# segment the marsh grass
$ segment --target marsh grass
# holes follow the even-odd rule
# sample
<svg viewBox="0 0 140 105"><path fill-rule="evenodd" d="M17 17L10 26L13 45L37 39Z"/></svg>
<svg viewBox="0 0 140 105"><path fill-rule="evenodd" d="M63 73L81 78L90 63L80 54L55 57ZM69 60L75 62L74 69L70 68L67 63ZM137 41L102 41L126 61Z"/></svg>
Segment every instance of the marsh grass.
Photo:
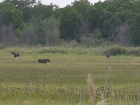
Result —
<svg viewBox="0 0 140 105"><path fill-rule="evenodd" d="M140 71L139 73L140 67L140 57L126 56L111 56L110 60L105 58L107 57L102 55L89 53L84 54L72 53L65 54L57 53L37 53L42 50L37 50L37 52L33 52L36 50L28 49L26 50L21 48L21 51L18 47L15 52L21 52L21 57L19 60L18 58L14 59L10 53L15 49L10 47L9 49L5 49L0 51L0 90L1 93L0 98L0 105L25 105L24 102L26 100L30 102L34 105L74 105L78 105L80 101L82 105L88 105L89 95L86 80L87 74L91 74L93 78L95 86L96 92L96 97L94 103L98 103L102 99L100 94L104 92L105 80L107 79L108 69L111 65L111 71L108 78L106 90L106 99L111 99L108 101L114 104L112 105L125 105L126 102L129 105L138 105L139 101L138 95L140 79ZM36 60L40 58L49 58L51 61L51 63L43 64L38 64ZM112 93L114 93L114 98L112 98Z"/></svg>
<svg viewBox="0 0 140 105"><path fill-rule="evenodd" d="M95 100L96 93L94 84L90 74L88 74L88 78L87 81L89 94L90 100L89 101L90 105L93 105Z"/></svg>
<svg viewBox="0 0 140 105"><path fill-rule="evenodd" d="M54 53L65 54L99 54L99 52L101 48L95 48L91 47L93 48L89 48L73 47L66 47L60 46L62 47L58 46L52 47L48 46L44 47L39 46L39 47L37 46L35 47L16 47L12 48L14 47L9 47L1 50L0 53L10 53L14 51L15 52L21 53L22 55L22 53L26 54L24 53L29 54L36 54L49 53L56 54Z"/></svg>

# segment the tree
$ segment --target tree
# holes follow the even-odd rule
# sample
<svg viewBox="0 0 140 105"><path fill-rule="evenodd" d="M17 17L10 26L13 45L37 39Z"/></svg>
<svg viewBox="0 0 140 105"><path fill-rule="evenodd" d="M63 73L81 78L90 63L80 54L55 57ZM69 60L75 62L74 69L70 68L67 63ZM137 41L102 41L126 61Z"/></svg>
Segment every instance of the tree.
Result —
<svg viewBox="0 0 140 105"><path fill-rule="evenodd" d="M79 22L81 23L80 24L76 26L75 38L77 42L81 42L81 37L86 36L84 37L89 37L90 32L89 31L90 26L89 28L90 24L87 20L83 20Z"/></svg>
<svg viewBox="0 0 140 105"><path fill-rule="evenodd" d="M46 19L47 18L48 18L53 15L54 11L54 9L52 9L56 6L54 5L46 5L38 4L40 5L35 5L35 6L31 8L27 8L23 13L24 13L24 19L27 23L28 22L33 19L42 20Z"/></svg>
<svg viewBox="0 0 140 105"><path fill-rule="evenodd" d="M116 35L112 34L113 40L114 40L115 44L127 47L130 46L130 39L128 33L129 29L129 25L128 22L123 24L122 24L115 30L117 30Z"/></svg>
<svg viewBox="0 0 140 105"><path fill-rule="evenodd" d="M2 24L4 24L8 26L9 25L13 25L15 30L15 28L23 29L24 25L24 23L22 19L23 19L23 16L22 11L21 11L14 6L14 5L9 2L2 2L4 3L0 3L0 14L4 14L4 18L2 22Z"/></svg>
<svg viewBox="0 0 140 105"><path fill-rule="evenodd" d="M30 7L30 8L34 6L36 2L36 0L5 0L5 2L10 2L15 5L16 8L18 8L23 11L25 9L28 7Z"/></svg>
<svg viewBox="0 0 140 105"><path fill-rule="evenodd" d="M92 6L90 2L87 0L80 0L76 1L76 0L74 2L73 1L71 6L75 8L75 9L81 16L83 20L86 20L87 19L87 15L91 6Z"/></svg>
<svg viewBox="0 0 140 105"><path fill-rule="evenodd" d="M59 32L59 28L58 30L60 23L60 19L58 19L54 18L54 15L50 17L45 19L46 20L42 21L43 26L45 35L46 37L46 44L50 44L51 45L55 44L59 42L60 33Z"/></svg>
<svg viewBox="0 0 140 105"><path fill-rule="evenodd" d="M133 18L133 19L131 23L130 29L129 33L130 31L131 44L135 46L140 46L140 14L139 14L137 15Z"/></svg>
<svg viewBox="0 0 140 105"><path fill-rule="evenodd" d="M66 7L62 9L61 10L60 21L61 19L60 27L59 27L61 35L60 38L64 39L68 39L73 40L75 35L75 33L74 33L76 29L76 25L79 24L79 23L81 19L80 15L79 14L74 8L70 7Z"/></svg>
<svg viewBox="0 0 140 105"><path fill-rule="evenodd" d="M117 15L116 15L111 11L110 11L103 9L102 12L102 17L101 15L100 20L102 23L98 23L101 25L102 24L102 28L100 25L100 29L102 29L103 33L103 38L108 38L110 33L112 32L110 31L115 29L113 28L115 28L117 24L119 24L120 21Z"/></svg>
<svg viewBox="0 0 140 105"><path fill-rule="evenodd" d="M13 29L14 31L14 29L13 25L8 25L10 26L3 25L0 29L0 38L2 43L4 47L8 46L12 46L16 45L17 46L18 45L18 41L15 35Z"/></svg>
<svg viewBox="0 0 140 105"><path fill-rule="evenodd" d="M43 24L41 20L40 23L36 23L35 25L37 25L36 30L38 36L37 37L39 45L40 44L44 46L46 45L46 38L44 30L44 28L43 26L42 28Z"/></svg>
<svg viewBox="0 0 140 105"><path fill-rule="evenodd" d="M4 20L5 15L4 12L1 12L0 15L0 26L1 26Z"/></svg>
<svg viewBox="0 0 140 105"><path fill-rule="evenodd" d="M99 11L96 7L95 9L95 6L91 6L87 14L87 19L90 24L90 28L89 31L92 32L93 32L94 28L97 28L98 26L100 14L100 9ZM98 17L98 18L97 19L97 17Z"/></svg>
<svg viewBox="0 0 140 105"><path fill-rule="evenodd" d="M138 13L140 13L140 0L136 0L138 1L131 2L133 3L132 8L132 10Z"/></svg>
<svg viewBox="0 0 140 105"><path fill-rule="evenodd" d="M30 25L25 28L24 27L23 34L23 43L27 45L31 45L29 46L33 45L36 45L37 43L37 35L35 31L35 27L34 29L33 25L30 24Z"/></svg>

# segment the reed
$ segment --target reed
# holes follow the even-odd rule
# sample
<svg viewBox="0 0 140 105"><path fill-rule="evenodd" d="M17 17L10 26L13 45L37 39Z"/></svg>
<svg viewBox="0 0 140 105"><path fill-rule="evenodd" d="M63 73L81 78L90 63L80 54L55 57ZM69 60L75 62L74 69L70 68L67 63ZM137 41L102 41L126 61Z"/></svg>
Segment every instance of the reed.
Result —
<svg viewBox="0 0 140 105"><path fill-rule="evenodd" d="M95 88L92 78L91 80L91 76L92 75L88 74L88 78L87 81L88 85L89 93L90 100L89 101L90 105L94 105L95 96L96 96Z"/></svg>
<svg viewBox="0 0 140 105"><path fill-rule="evenodd" d="M25 105L33 105L28 101L24 101Z"/></svg>
<svg viewBox="0 0 140 105"><path fill-rule="evenodd" d="M130 105L139 105L139 90L140 74L139 76L140 62L139 57L127 56L111 56L111 59L106 59L106 56L90 54L66 54L54 53L56 54L50 53L37 53L41 50L37 50L37 52L33 52L30 49L29 52L23 51L19 51L15 50L13 51L17 52L21 53L21 59L14 59L10 52L14 50L12 49L9 51L7 50L6 52L3 50L0 51L0 62L1 60L0 67L0 93L1 91L0 98L0 105L4 104L5 105L23 105L25 100L30 101L34 105L48 105L78 105L79 101L81 105L88 105L89 96L89 92L87 86L87 74L89 73L94 76L94 81L92 81L94 86L94 90L89 91L91 92L90 99L91 103L96 105L101 103L103 104L106 100L103 99L111 99L106 102L110 102L114 105L125 105L126 103ZM38 64L36 59L43 58L48 58L52 61L46 65ZM130 97L126 99L125 100L125 96ZM96 94L92 93L96 90ZM111 67L108 69L109 65ZM102 97L100 100L100 95Z"/></svg>

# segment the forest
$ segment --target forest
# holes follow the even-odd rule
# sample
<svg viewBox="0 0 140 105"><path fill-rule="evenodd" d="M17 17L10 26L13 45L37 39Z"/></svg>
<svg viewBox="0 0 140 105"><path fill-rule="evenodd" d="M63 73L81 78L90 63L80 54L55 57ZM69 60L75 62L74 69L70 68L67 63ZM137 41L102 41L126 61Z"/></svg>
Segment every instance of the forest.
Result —
<svg viewBox="0 0 140 105"><path fill-rule="evenodd" d="M134 46L135 47L140 46L140 0L107 0L103 2L100 1L94 4L91 3L87 0L76 0L70 4L63 8L60 8L58 4L53 4L45 5L35 0L6 0L0 3L0 47L16 46L20 46L24 45L31 46L39 45L44 46L48 45L51 46L60 45L66 43L76 43L88 47L92 46L97 47L101 45L110 45L114 44L126 47Z"/></svg>

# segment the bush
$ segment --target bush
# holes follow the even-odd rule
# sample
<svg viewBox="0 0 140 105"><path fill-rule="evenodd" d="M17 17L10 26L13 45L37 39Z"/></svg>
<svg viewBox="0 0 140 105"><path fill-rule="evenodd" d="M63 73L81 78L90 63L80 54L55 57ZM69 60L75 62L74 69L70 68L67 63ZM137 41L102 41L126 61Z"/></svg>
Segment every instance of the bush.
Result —
<svg viewBox="0 0 140 105"><path fill-rule="evenodd" d="M134 47L136 48L131 48L127 49L127 54L131 54L132 56L132 54L138 56L140 56L140 47Z"/></svg>
<svg viewBox="0 0 140 105"><path fill-rule="evenodd" d="M127 49L125 47L117 45L113 45L115 46L111 46L111 47L107 49L106 54L108 52L112 55L116 55L119 54L117 55L126 54Z"/></svg>
<svg viewBox="0 0 140 105"><path fill-rule="evenodd" d="M68 51L66 49L56 48L52 48L54 47L46 49L42 49L37 53L55 53L68 54Z"/></svg>

